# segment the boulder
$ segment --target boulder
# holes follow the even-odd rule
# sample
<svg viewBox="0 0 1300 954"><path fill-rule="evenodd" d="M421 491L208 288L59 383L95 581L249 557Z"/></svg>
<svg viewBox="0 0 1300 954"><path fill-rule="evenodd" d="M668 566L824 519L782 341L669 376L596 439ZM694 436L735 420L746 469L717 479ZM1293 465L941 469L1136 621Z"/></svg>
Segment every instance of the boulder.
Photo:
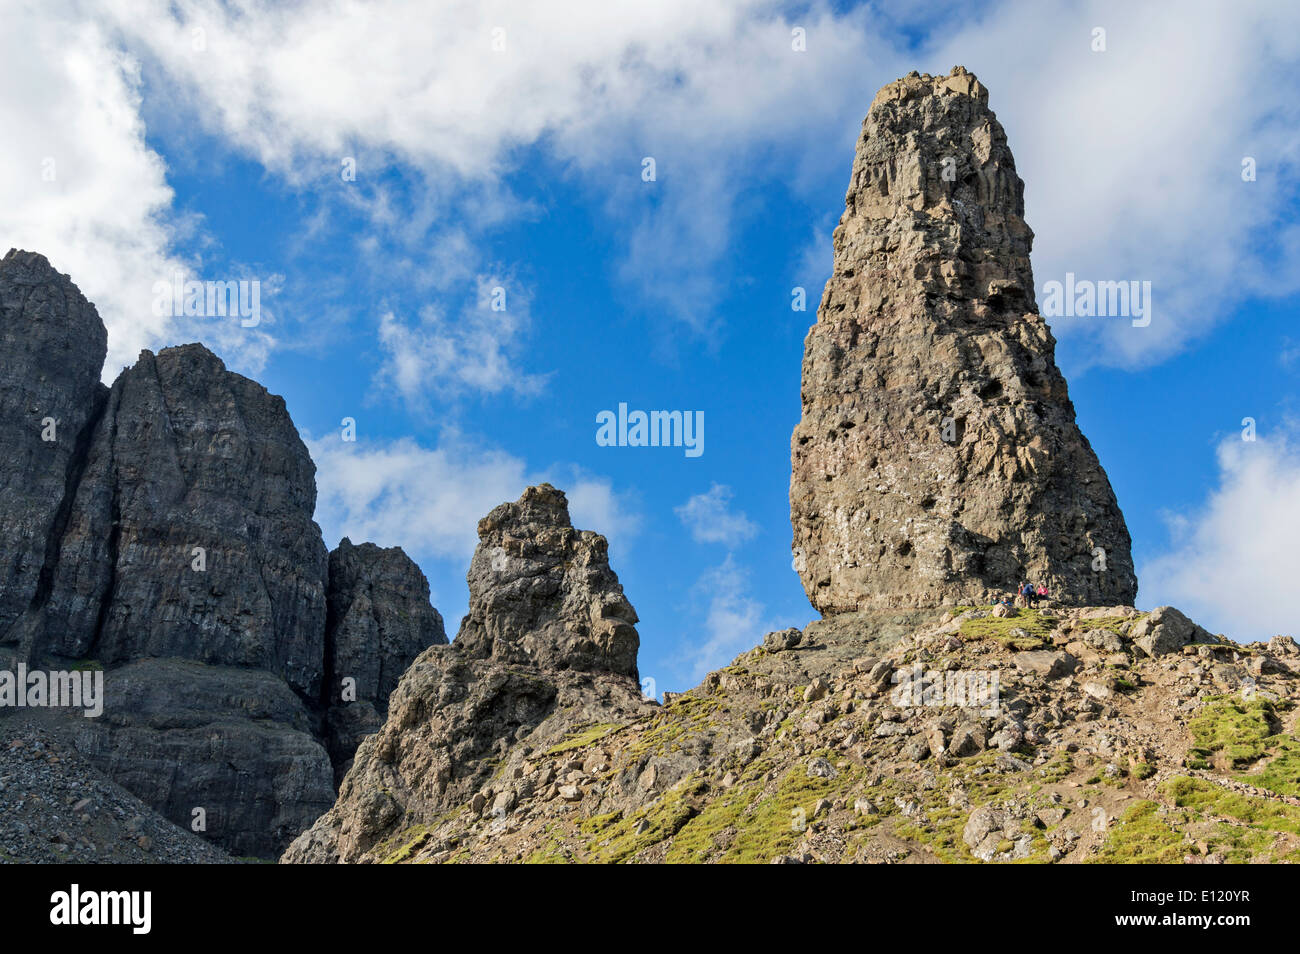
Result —
<svg viewBox="0 0 1300 954"><path fill-rule="evenodd" d="M1050 680L1059 678L1071 674L1077 668L1078 660L1068 652L1061 651L1037 650L1017 653L1013 657L1013 662L1018 669L1038 675Z"/></svg>
<svg viewBox="0 0 1300 954"><path fill-rule="evenodd" d="M1209 634L1178 610L1170 606L1161 606L1132 626L1130 636L1135 646L1146 656L1154 657L1180 651L1188 643L1209 640Z"/></svg>

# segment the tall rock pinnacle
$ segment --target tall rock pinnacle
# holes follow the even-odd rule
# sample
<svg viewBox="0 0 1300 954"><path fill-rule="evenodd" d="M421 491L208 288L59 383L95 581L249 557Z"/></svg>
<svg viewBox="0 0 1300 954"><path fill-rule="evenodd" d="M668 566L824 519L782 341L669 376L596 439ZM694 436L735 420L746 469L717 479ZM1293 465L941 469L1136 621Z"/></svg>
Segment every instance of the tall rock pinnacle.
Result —
<svg viewBox="0 0 1300 954"><path fill-rule="evenodd" d="M795 563L812 604L823 613L970 602L1004 594L1026 579L1049 586L1052 596L1074 604L1131 604L1137 592L1128 532L1106 474L1076 423L1065 380L1054 363L1054 339L1036 308L1029 256L1033 235L1023 218L1023 185L984 86L961 66L947 76L910 75L882 88L871 105L858 145L845 209L834 235L834 269L804 346L801 420L793 433L791 499Z"/></svg>

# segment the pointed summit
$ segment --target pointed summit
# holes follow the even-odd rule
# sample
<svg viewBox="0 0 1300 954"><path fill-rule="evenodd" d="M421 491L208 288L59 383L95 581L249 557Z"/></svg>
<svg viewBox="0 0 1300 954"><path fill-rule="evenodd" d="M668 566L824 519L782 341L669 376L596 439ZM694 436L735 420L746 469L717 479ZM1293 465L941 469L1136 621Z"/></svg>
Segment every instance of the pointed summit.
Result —
<svg viewBox="0 0 1300 954"><path fill-rule="evenodd" d="M1108 479L1077 425L1065 382L1054 361L1054 338L1036 309L1029 256L1033 235L1023 218L1023 185L984 86L961 66L945 76L910 74L879 91L863 125L843 214L834 235L834 268L804 350L801 421L793 432L791 498L795 561L810 601L823 613L983 601L1011 591L1023 580L1046 584L1054 597L1071 603L1132 604L1136 594L1129 535Z"/></svg>

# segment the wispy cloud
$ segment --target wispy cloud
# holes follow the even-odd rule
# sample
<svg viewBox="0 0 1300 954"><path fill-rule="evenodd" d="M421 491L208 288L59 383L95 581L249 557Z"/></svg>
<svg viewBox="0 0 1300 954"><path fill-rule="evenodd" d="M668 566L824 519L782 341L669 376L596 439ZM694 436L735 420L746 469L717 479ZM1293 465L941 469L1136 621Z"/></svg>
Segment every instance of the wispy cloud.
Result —
<svg viewBox="0 0 1300 954"><path fill-rule="evenodd" d="M708 672L726 665L738 654L756 646L770 629L765 606L751 595L750 574L728 554L723 563L706 571L693 588L692 597L703 609L700 637L684 648L682 666L690 684L696 684Z"/></svg>
<svg viewBox="0 0 1300 954"><path fill-rule="evenodd" d="M331 548L344 536L403 548L417 560L445 560L465 567L477 544L477 522L499 503L516 500L527 486L548 480L567 492L574 526L599 532L623 546L638 532L641 520L631 496L616 491L609 480L568 466L557 465L536 472L522 458L454 434L447 434L441 446L430 448L406 438L388 442L345 442L335 435L306 441L317 467L318 499L316 517Z"/></svg>
<svg viewBox="0 0 1300 954"><path fill-rule="evenodd" d="M377 378L381 387L393 389L412 406L426 406L431 396L450 398L469 392L491 395L508 392L526 396L541 393L545 377L519 370L515 362L530 321L528 293L515 283L486 276L478 276L476 301L450 320L432 305L421 310L419 323L405 324L390 311L381 316L378 339L386 357Z"/></svg>
<svg viewBox="0 0 1300 954"><path fill-rule="evenodd" d="M731 503L734 493L729 486L713 483L709 491L690 497L686 503L673 509L681 521L690 531L695 542L720 543L732 548L757 535L759 528L744 512L731 510Z"/></svg>

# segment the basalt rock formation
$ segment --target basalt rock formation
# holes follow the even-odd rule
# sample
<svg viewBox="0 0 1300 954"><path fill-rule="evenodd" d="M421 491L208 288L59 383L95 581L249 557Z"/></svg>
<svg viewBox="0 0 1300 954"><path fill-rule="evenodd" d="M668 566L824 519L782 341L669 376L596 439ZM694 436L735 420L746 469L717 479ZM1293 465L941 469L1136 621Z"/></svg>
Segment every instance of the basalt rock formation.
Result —
<svg viewBox="0 0 1300 954"><path fill-rule="evenodd" d="M106 390L99 382L107 335L94 307L40 255L13 250L0 264L0 452L0 655L50 669L105 668L106 708L102 719L71 718L67 729L92 763L160 812L187 829L201 808L208 837L237 854L273 855L331 804L335 771L345 769L362 735L379 727L396 680L421 650L446 638L422 573L401 551L344 542L331 557L314 522L315 468L281 398L226 368L219 358L197 343L145 353Z"/></svg>
<svg viewBox="0 0 1300 954"><path fill-rule="evenodd" d="M429 586L422 572L399 547L383 549L367 542L357 546L345 537L329 557L328 621L326 630L328 705L328 749L335 768L336 781L341 781L362 738L378 730L387 711L388 699L407 667L426 647L447 644L443 618L429 602Z"/></svg>
<svg viewBox="0 0 1300 954"><path fill-rule="evenodd" d="M33 605L28 635L35 653L78 659L93 653L106 666L147 657L173 657L266 669L309 698L320 694L324 654L327 552L312 518L315 501L314 466L281 400L247 378L228 372L217 357L198 344L142 353L137 363L118 376L90 443L84 472L75 491L45 600Z"/></svg>
<svg viewBox="0 0 1300 954"><path fill-rule="evenodd" d="M503 663L528 663L542 668L600 671L636 677L639 640L635 627L637 617L608 562L606 538L596 533L572 528L565 495L547 484L529 488L517 502L500 505L479 522L479 542L469 568L470 605L455 644L465 656Z"/></svg>
<svg viewBox="0 0 1300 954"><path fill-rule="evenodd" d="M107 334L94 307L40 255L12 249L0 263L0 353L4 360L0 378L0 540L0 634L4 634L27 609L40 587L51 542L59 537L59 526L67 517L60 511L68 489L77 479L78 451L101 408L106 389L98 382L107 350Z"/></svg>
<svg viewBox="0 0 1300 954"><path fill-rule="evenodd" d="M623 719L651 705L641 698L636 674L637 618L608 562L606 538L571 526L565 494L546 484L528 488L518 502L499 505L478 524L479 542L469 570L470 605L454 643L427 649L406 672L391 697L388 718L382 729L362 742L334 807L296 840L283 857L284 862L376 862L420 838L433 819L465 803L504 818L519 800L533 797L535 783L522 766L584 728Z"/></svg>
<svg viewBox="0 0 1300 954"><path fill-rule="evenodd" d="M947 76L910 75L883 88L872 103L859 140L844 212L834 235L834 268L804 349L801 420L792 436L791 504L795 561L809 599L824 614L873 609L978 603L1012 591L1023 579L1046 584L1054 596L1073 604L1132 604L1137 592L1128 531L1105 473L1077 425L1065 382L1054 361L1054 338L1036 309L1029 255L1033 235L1023 218L1023 185L984 86L961 66Z"/></svg>

